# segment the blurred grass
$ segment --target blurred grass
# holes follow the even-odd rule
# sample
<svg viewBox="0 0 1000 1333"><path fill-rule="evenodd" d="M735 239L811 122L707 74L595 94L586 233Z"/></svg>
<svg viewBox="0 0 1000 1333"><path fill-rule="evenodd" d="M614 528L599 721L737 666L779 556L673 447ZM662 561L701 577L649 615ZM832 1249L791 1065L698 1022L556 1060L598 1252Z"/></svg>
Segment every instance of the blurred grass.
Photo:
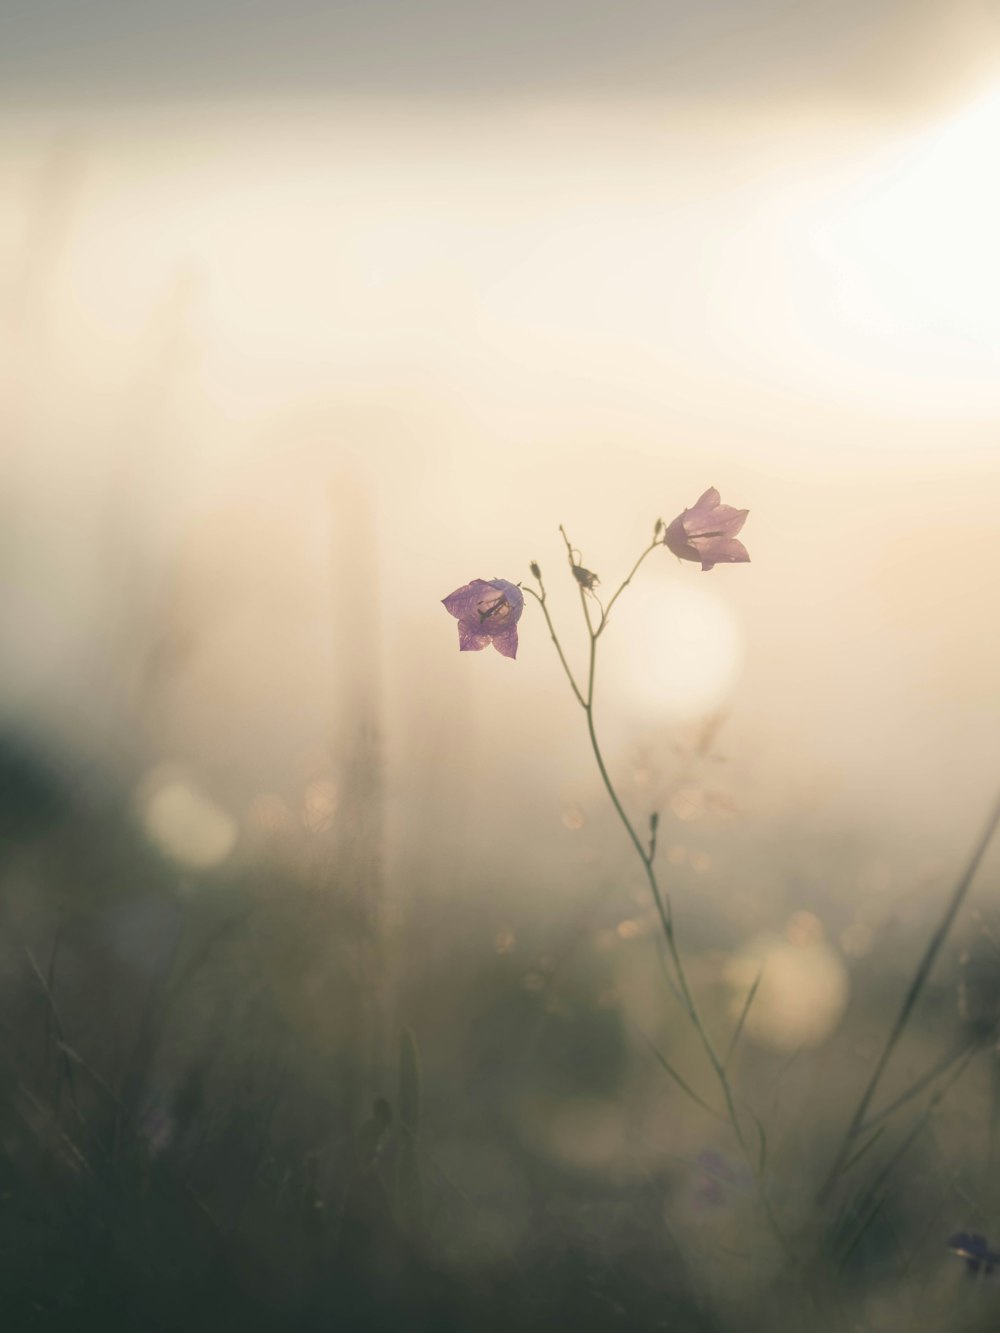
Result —
<svg viewBox="0 0 1000 1333"><path fill-rule="evenodd" d="M606 1328L765 1329L781 1327L972 1329L993 1297L986 1278L976 1289L944 1244L955 1229L991 1230L997 1182L984 1170L995 1112L992 992L947 950L912 1021L894 1096L929 1075L849 1163L830 1255L839 1272L836 1301L811 1313L798 1277L761 1231L752 1190L725 1158L735 1150L726 1130L689 1099L666 1070L697 1056L682 1014L671 1016L650 938L605 930L629 902L614 891L555 968L553 953L566 928L547 914L508 915L507 933L498 935L489 893L425 899L396 930L395 1039L374 1065L365 1033L368 918L332 879L320 906L309 873L249 861L179 879L132 831L127 804L108 789L96 824L92 796L75 793L22 746L10 763L21 791L37 793L7 825L0 974L4 1019L0 1034L0 1283L11 1328L335 1328ZM792 1061L742 1037L729 1053L742 1092L758 1110L759 1154L772 1206L793 1229L808 1227L810 1200L872 1061L866 1051L906 978L878 952L853 969L853 1004L834 1039ZM720 1034L741 1032L748 1005L728 1017L718 963L697 970L707 1019ZM656 1033L635 1036L635 983L647 974ZM124 915L143 905L150 913L128 950L110 948ZM899 960L920 954L918 934L894 942ZM29 899L20 891L27 866L42 866ZM960 930L965 950L979 938L973 921ZM96 882L85 873L88 855L103 868ZM966 1019L957 1002L964 974Z"/></svg>

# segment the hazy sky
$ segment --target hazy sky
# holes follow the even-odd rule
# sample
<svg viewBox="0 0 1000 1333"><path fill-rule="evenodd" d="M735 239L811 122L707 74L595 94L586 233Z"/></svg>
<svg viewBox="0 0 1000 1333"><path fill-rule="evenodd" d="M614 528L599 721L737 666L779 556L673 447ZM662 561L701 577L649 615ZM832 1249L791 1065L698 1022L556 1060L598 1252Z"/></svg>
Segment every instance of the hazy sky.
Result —
<svg viewBox="0 0 1000 1333"><path fill-rule="evenodd" d="M403 830L523 801L587 802L579 728L538 625L526 617L521 661L460 655L440 598L471 577L523 578L536 558L559 588L562 521L606 583L628 566L657 516L669 519L711 484L750 514L751 567L702 574L662 562L623 607L601 688L616 763L641 742L666 757L676 697L723 667L730 750L759 806L825 790L844 818L892 816L966 841L996 778L1000 640L986 619L998 596L992 549L1000 487L996 423L1000 417L1000 187L991 168L1000 134L996 6L959 3L448 6L259 4L6 4L0 6L0 392L5 561L0 603L7 634L0 714L98 750L192 765L233 808L277 788L346 707L331 682L359 653L343 590L358 581L379 609L386 729ZM360 506L339 499L341 474L361 485L375 535L365 561L330 550ZM433 784L425 771L445 736L454 742Z"/></svg>
<svg viewBox="0 0 1000 1333"><path fill-rule="evenodd" d="M776 98L842 99L889 106L932 102L971 80L997 56L1000 12L992 0L706 0L628 0L623 4L602 0L516 0L501 6L488 0L377 0L332 4L306 0L103 0L7 0L0 10L0 99L57 101L285 94L359 94L393 98L523 94L644 95L709 99Z"/></svg>

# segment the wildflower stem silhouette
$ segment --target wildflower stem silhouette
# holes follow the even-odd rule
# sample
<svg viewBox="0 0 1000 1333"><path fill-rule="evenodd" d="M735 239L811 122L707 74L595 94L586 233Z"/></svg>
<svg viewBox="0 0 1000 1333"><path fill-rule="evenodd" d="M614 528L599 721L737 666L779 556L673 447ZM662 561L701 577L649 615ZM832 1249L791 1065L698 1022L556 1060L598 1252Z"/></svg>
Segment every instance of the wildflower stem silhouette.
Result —
<svg viewBox="0 0 1000 1333"><path fill-rule="evenodd" d="M920 996L947 935L974 879L979 866L1000 824L1000 799L998 799L947 904L940 920L928 943L878 1061L862 1094L827 1175L817 1195L817 1202L821 1204L827 1200L836 1185L855 1140L865 1127L872 1123L867 1117L868 1110L878 1086Z"/></svg>
<svg viewBox="0 0 1000 1333"><path fill-rule="evenodd" d="M762 1210L778 1242L789 1258L795 1258L775 1215L764 1184L762 1157L754 1154L742 1125L725 1060L721 1060L698 1010L676 938L670 897L660 884L655 868L658 813L651 816L649 843L645 846L623 805L607 767L595 726L595 692L597 644L608 624L611 611L649 554L662 543L660 522L651 541L607 603L602 606L589 581L580 579L576 571L583 568L564 528L559 526L577 588L588 636L587 687L581 688L570 666L551 617L546 589L537 563L531 566L539 591L527 586L523 589L538 602L562 666L577 701L584 712L592 751L607 795L641 863L656 908L674 975L665 973L673 993L694 1028L718 1082L726 1110L724 1119L728 1121L741 1151L752 1172ZM600 613L595 619L589 599L593 600ZM671 1068L670 1073L690 1093L686 1085ZM700 1096L693 1099L705 1106Z"/></svg>
<svg viewBox="0 0 1000 1333"><path fill-rule="evenodd" d="M654 866L656 846L654 837L646 847L623 805L608 770L598 738L595 722L595 692L597 644L608 623L611 610L650 552L663 543L654 539L640 555L595 622L588 599L588 589L578 581L578 592L589 641L586 689L581 689L569 665L550 614L544 582L538 575L539 592L529 587L524 589L539 602L561 663L576 697L585 714L592 751L607 794L642 865L655 905L673 969L672 989L696 1031L718 1081L732 1129L743 1152L749 1159L750 1148L740 1120L731 1084L700 1015L688 979L676 938L670 899L661 886ZM571 569L578 566L575 551L564 529L560 527Z"/></svg>
<svg viewBox="0 0 1000 1333"><path fill-rule="evenodd" d="M716 1078L726 1108L721 1115L691 1089L660 1053L653 1049L666 1070L697 1103L729 1124L751 1172L765 1220L789 1261L799 1267L799 1261L780 1225L764 1182L765 1144L764 1130L751 1108L747 1108L760 1135L760 1153L753 1153L743 1126L725 1061L720 1059L697 1006L677 943L670 897L660 884L655 867L659 811L650 814L648 841L645 845L624 806L606 765L595 725L595 687L597 663L597 643L607 627L613 608L650 554L665 543L665 525L660 518L646 547L605 606L595 594L596 576L584 566L564 527L560 529L588 634L587 685L582 689L567 659L548 606L548 596L539 565L532 560L531 571L539 588L524 587L524 592L537 601L571 690L587 719L587 733L604 789L642 865L656 909L673 972L664 965L664 974L673 993L696 1032ZM717 551L712 544L724 534L712 532L699 539L710 548L696 553L706 570L712 567L712 555L721 560L749 560L745 549ZM746 512L724 510L723 519L738 532ZM717 508L717 492L706 492L699 503L712 499ZM807 1280L807 1290L813 1301L818 1300ZM751 1004L755 987L745 1009Z"/></svg>

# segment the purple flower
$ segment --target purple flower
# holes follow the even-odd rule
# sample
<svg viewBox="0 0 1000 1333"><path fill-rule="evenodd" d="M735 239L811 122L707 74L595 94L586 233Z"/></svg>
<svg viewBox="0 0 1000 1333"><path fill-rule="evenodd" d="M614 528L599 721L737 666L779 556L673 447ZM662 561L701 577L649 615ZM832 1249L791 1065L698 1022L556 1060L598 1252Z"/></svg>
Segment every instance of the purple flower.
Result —
<svg viewBox="0 0 1000 1333"><path fill-rule="evenodd" d="M749 562L750 558L746 549L736 537L742 527L749 512L721 504L719 492L713 487L703 494L692 508L686 509L668 525L663 538L664 543L678 558L701 562L702 570L709 571L716 563L732 563Z"/></svg>
<svg viewBox="0 0 1000 1333"><path fill-rule="evenodd" d="M512 659L516 658L518 639L516 626L523 610L524 598L519 587L503 579L487 581L477 579L458 589L443 600L443 605L458 621L460 651L478 651L486 647L491 641L498 652Z"/></svg>
<svg viewBox="0 0 1000 1333"><path fill-rule="evenodd" d="M950 1238L947 1246L964 1260L970 1273L977 1274L984 1265L986 1275L992 1274L994 1267L1000 1263L1000 1255L989 1250L986 1238L980 1234L960 1232Z"/></svg>

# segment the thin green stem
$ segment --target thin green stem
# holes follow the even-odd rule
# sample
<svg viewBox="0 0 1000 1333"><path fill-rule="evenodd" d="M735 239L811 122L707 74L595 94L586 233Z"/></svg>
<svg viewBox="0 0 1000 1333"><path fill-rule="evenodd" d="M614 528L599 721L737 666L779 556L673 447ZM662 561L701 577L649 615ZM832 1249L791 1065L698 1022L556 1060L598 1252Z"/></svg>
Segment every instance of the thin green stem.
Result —
<svg viewBox="0 0 1000 1333"><path fill-rule="evenodd" d="M888 1126L884 1121L870 1138L855 1152L845 1164L843 1169L846 1174L869 1150L880 1138Z"/></svg>
<svg viewBox="0 0 1000 1333"><path fill-rule="evenodd" d="M714 1108L698 1094L697 1094L649 1038L637 1025L632 1025L636 1027L653 1056L665 1071L681 1088L688 1096L708 1113L723 1123L727 1123L727 1117Z"/></svg>
<svg viewBox="0 0 1000 1333"><path fill-rule="evenodd" d="M552 639L555 646L561 663L574 694L582 707L586 707L585 701L572 673L555 630L548 608L544 584L539 576L539 585L541 589L541 595L530 588L524 589L538 601L546 621Z"/></svg>
<svg viewBox="0 0 1000 1333"><path fill-rule="evenodd" d="M922 1092L940 1076L974 1051L985 1047L995 1034L991 1033L989 1036L977 1037L966 1042L940 1059L934 1066L918 1078L902 1093L886 1106L871 1114L860 1127L857 1136L859 1137L877 1126L882 1126L895 1112Z"/></svg>
<svg viewBox="0 0 1000 1333"><path fill-rule="evenodd" d="M585 707L589 735L597 766L609 797L643 866L657 910L679 987L682 1004L693 1024L718 1080L735 1134L745 1152L748 1148L728 1078L700 1016L688 980L676 939L669 900L660 887L653 864L622 804L607 769L596 733L593 701L596 649L596 635L592 633L587 699Z"/></svg>
<svg viewBox="0 0 1000 1333"><path fill-rule="evenodd" d="M85 1126L86 1120L79 1105L72 1065L65 1052L66 1035L50 984L43 973L30 948L24 945L24 952L42 990L48 1007L47 1016L51 1016L58 1039L58 1045L65 1070L71 1105L78 1121Z"/></svg>
<svg viewBox="0 0 1000 1333"><path fill-rule="evenodd" d="M658 543L653 542L642 554L609 603L595 630L584 586L579 586L581 605L590 640L586 696L583 703L592 750L608 796L642 864L652 894L676 977L680 1001L695 1029L720 1085L731 1124L740 1147L749 1160L750 1152L725 1070L699 1014L676 941L669 898L662 892L653 864L652 848L647 851L623 806L607 769L596 732L594 717L594 701L597 641L607 622L608 613L620 594L628 585L644 559ZM564 529L560 526L571 569L577 565L576 553Z"/></svg>
<svg viewBox="0 0 1000 1333"><path fill-rule="evenodd" d="M938 954L972 883L981 861L1000 823L1000 799L988 819L966 867L959 879L937 927L931 936L875 1068L859 1101L828 1174L817 1196L820 1203L826 1200L835 1186L853 1143L865 1123L869 1107L891 1057L900 1039L935 963Z"/></svg>
<svg viewBox="0 0 1000 1333"><path fill-rule="evenodd" d="M642 553L637 560L628 575L608 602L607 607L603 609L602 616L596 633L599 637L606 626L611 609L619 597L629 585L640 567L646 558L657 546L662 545L662 540L654 540Z"/></svg>
<svg viewBox="0 0 1000 1333"><path fill-rule="evenodd" d="M532 593L540 604L559 657L576 698L585 712L590 743L605 790L642 865L656 908L676 981L666 969L665 975L681 1006L693 1025L717 1079L726 1106L726 1116L744 1157L752 1172L762 1210L776 1238L789 1259L796 1259L779 1225L764 1185L764 1159L766 1151L766 1138L759 1122L754 1118L760 1132L760 1153L755 1156L744 1132L724 1063L719 1057L699 1013L675 936L670 899L661 887L654 868L658 816L651 817L649 847L644 846L621 801L607 768L595 728L594 706L597 642L607 625L611 610L646 558L661 543L656 537L637 559L628 575L604 607L577 576L579 557L564 528L560 526L571 571L576 581L589 638L589 650L586 691L581 690L570 670L547 608L545 590L537 573L541 594ZM588 599L588 592L601 610L596 626ZM747 1010L756 990L756 982L746 1006Z"/></svg>
<svg viewBox="0 0 1000 1333"><path fill-rule="evenodd" d="M764 972L764 964L762 963L749 990L731 1039L730 1044L723 1062L723 1067L728 1069L741 1036L746 1020L755 998Z"/></svg>
<svg viewBox="0 0 1000 1333"><path fill-rule="evenodd" d="M593 663L592 659L588 698L584 706L591 745L603 783L614 808L640 859L652 894L677 978L677 984L670 978L674 992L688 1016L700 1031L700 1026L676 946L669 902L662 893L656 877L651 859L639 838L621 803L607 770L595 731L591 698L593 685Z"/></svg>
<svg viewBox="0 0 1000 1333"><path fill-rule="evenodd" d="M969 1049L946 1081L935 1093L881 1168L874 1180L865 1192L866 1202L875 1200L883 1186L930 1120L936 1108L964 1072L974 1053L974 1049ZM842 1268L870 1225L876 1213L885 1201L886 1196L882 1195L874 1210L866 1217L850 1242L841 1262Z"/></svg>

